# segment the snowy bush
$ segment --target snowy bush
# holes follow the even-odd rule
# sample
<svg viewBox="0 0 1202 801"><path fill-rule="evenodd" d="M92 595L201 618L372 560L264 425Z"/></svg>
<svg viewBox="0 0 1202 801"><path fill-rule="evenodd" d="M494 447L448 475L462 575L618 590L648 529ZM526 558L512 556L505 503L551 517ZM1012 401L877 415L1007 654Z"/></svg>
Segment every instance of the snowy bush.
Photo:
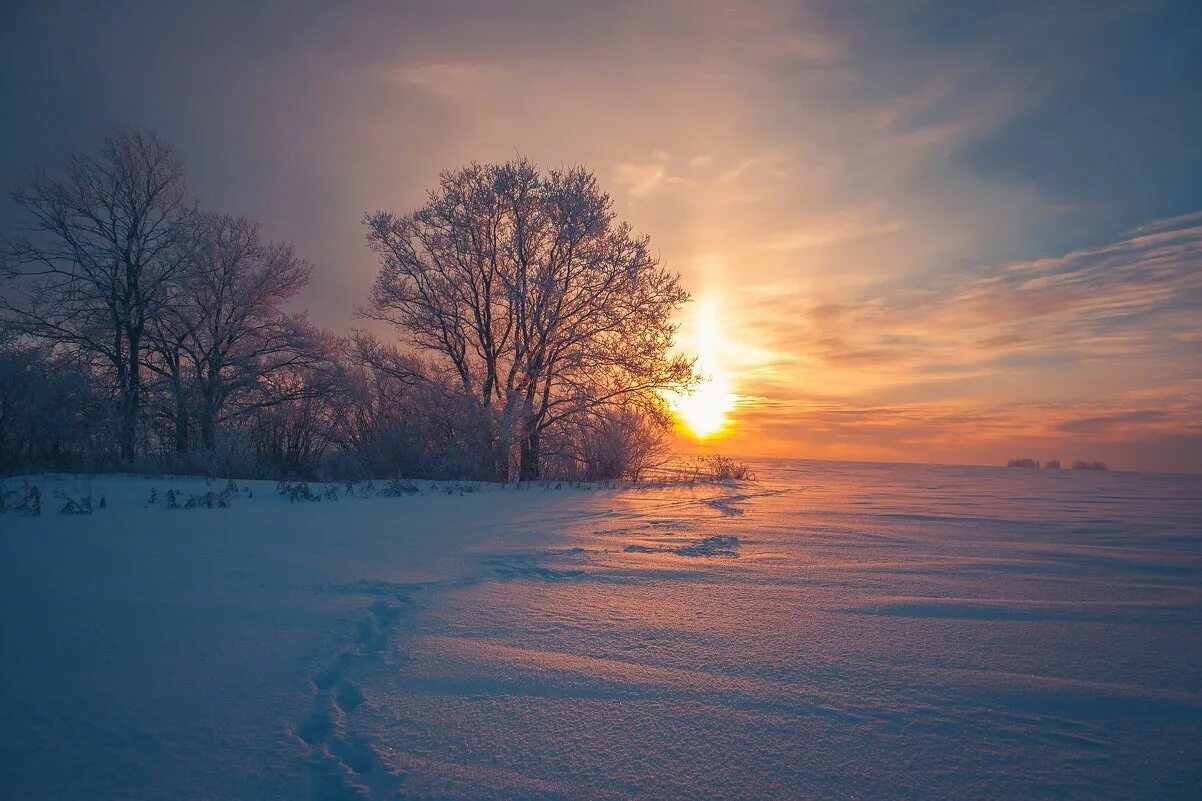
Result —
<svg viewBox="0 0 1202 801"><path fill-rule="evenodd" d="M77 499L74 498L61 491L55 491L55 498L61 502L59 513L66 515L89 515L93 514L92 501L90 494L86 494Z"/></svg>
<svg viewBox="0 0 1202 801"><path fill-rule="evenodd" d="M226 508L230 505L227 496L223 493L220 494L210 491L199 495L194 494L190 495L184 505L184 509L205 508Z"/></svg>
<svg viewBox="0 0 1202 801"><path fill-rule="evenodd" d="M618 480L640 481L647 472L663 465L668 457L665 419L652 410L631 407L607 410L579 420L547 438L549 447L543 472L546 477L599 481Z"/></svg>
<svg viewBox="0 0 1202 801"><path fill-rule="evenodd" d="M300 481L294 482L288 482L282 481L277 483L276 492L288 498L290 503L294 503L310 501L321 501L321 496L314 494L308 484Z"/></svg>
<svg viewBox="0 0 1202 801"><path fill-rule="evenodd" d="M33 485L25 485L24 492L21 502L16 507L16 511L25 516L40 516L42 511L41 494L37 486Z"/></svg>
<svg viewBox="0 0 1202 801"><path fill-rule="evenodd" d="M348 497L360 497L367 498L371 497L374 487L374 482L368 480L364 481L345 481L343 492Z"/></svg>
<svg viewBox="0 0 1202 801"><path fill-rule="evenodd" d="M755 479L755 474L749 465L726 456L715 455L697 460L693 464L691 475L692 480L716 482L739 481L750 481Z"/></svg>
<svg viewBox="0 0 1202 801"><path fill-rule="evenodd" d="M393 479L386 484L378 493L384 497L399 497L417 494L421 494L421 490L411 481L406 479Z"/></svg>
<svg viewBox="0 0 1202 801"><path fill-rule="evenodd" d="M106 457L111 433L111 420L99 387L83 365L49 346L18 339L0 326L0 474L48 469L72 470L89 468Z"/></svg>

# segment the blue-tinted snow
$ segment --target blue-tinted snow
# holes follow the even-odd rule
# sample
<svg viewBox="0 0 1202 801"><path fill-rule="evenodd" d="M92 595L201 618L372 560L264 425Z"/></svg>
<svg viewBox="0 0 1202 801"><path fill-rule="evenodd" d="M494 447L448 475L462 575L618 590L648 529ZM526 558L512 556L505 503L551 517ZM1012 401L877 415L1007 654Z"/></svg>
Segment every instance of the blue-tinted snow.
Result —
<svg viewBox="0 0 1202 801"><path fill-rule="evenodd" d="M289 504L265 485L227 509L142 509L152 479L92 479L91 492L108 492L108 508L88 517L0 518L0 796L18 798L951 798L1197 798L1202 789L1202 476L764 461L754 484L625 490L509 489Z"/></svg>

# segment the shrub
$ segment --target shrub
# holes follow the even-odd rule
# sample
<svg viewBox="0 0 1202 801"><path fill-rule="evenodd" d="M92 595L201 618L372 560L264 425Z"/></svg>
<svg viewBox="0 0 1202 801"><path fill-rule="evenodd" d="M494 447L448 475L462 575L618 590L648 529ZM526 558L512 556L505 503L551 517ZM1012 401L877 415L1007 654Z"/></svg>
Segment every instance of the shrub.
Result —
<svg viewBox="0 0 1202 801"><path fill-rule="evenodd" d="M91 515L93 511L92 506L92 500L90 495L85 495L77 500L61 492L56 492L55 497L62 502L60 509L60 513L66 515Z"/></svg>
<svg viewBox="0 0 1202 801"><path fill-rule="evenodd" d="M21 503L16 508L25 516L40 516L42 510L40 490L36 486L28 485L25 489L25 494Z"/></svg>
<svg viewBox="0 0 1202 801"><path fill-rule="evenodd" d="M384 497L399 497L416 494L421 494L421 490L411 481L406 479L392 479L380 490L379 494Z"/></svg>
<svg viewBox="0 0 1202 801"><path fill-rule="evenodd" d="M218 494L210 491L200 495L190 495L184 506L185 509L202 508L226 508L230 505L228 499L225 493Z"/></svg>
<svg viewBox="0 0 1202 801"><path fill-rule="evenodd" d="M282 481L277 483L276 489L278 493L288 498L290 503L294 503L308 501L321 501L321 496L314 494L306 482L288 482Z"/></svg>
<svg viewBox="0 0 1202 801"><path fill-rule="evenodd" d="M748 464L738 461L733 458L719 455L697 459L693 464L690 476L691 480L713 482L750 481L755 479L755 474Z"/></svg>

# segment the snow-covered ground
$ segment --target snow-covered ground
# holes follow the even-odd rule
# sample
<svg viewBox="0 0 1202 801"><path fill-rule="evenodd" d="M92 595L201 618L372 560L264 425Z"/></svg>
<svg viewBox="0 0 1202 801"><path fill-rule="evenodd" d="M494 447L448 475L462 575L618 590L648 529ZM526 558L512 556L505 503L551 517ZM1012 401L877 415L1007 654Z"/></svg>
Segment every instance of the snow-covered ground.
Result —
<svg viewBox="0 0 1202 801"><path fill-rule="evenodd" d="M185 498L225 487L195 479L32 479L44 495L42 517L0 516L0 797L17 799L670 798L1202 798L1202 477L765 461L754 484L632 489L422 487L423 494L290 503L267 482L240 482L228 508L167 509L160 499L169 488ZM55 492L107 501L91 515L59 515Z"/></svg>

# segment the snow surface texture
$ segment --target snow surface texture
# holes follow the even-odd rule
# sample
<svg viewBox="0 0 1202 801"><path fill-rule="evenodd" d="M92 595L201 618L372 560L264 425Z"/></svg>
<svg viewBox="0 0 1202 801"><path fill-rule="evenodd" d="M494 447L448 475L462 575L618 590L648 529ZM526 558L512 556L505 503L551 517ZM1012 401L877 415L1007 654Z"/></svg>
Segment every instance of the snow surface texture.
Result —
<svg viewBox="0 0 1202 801"><path fill-rule="evenodd" d="M30 479L43 491L42 517L0 516L0 797L18 799L731 798L1202 798L1202 481L1200 477L764 461L755 484L628 490L421 487L422 493L289 503L269 482L241 482L226 508L164 508L168 488L183 499L223 489L196 479ZM93 498L93 515L60 515L56 492Z"/></svg>

